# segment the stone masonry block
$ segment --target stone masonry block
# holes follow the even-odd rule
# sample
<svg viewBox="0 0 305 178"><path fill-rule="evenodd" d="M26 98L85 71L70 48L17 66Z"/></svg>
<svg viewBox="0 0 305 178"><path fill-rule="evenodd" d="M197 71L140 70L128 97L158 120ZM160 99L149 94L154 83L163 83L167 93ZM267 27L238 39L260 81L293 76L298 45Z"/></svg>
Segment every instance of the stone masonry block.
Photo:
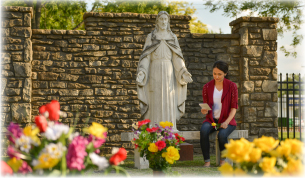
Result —
<svg viewBox="0 0 305 178"><path fill-rule="evenodd" d="M263 47L264 46L258 46L250 45L248 46L243 46L242 49L242 53L244 56L253 57L260 57L262 55Z"/></svg>
<svg viewBox="0 0 305 178"><path fill-rule="evenodd" d="M260 65L264 66L273 67L277 66L277 52L275 51L265 51L263 57L263 58L260 63Z"/></svg>
<svg viewBox="0 0 305 178"><path fill-rule="evenodd" d="M243 82L242 83L242 92L249 93L249 92L253 92L254 90L254 82L252 81L245 81Z"/></svg>
<svg viewBox="0 0 305 178"><path fill-rule="evenodd" d="M11 106L11 112L13 121L20 123L20 122L24 122L28 120L30 120L31 114L31 104L29 103L12 103Z"/></svg>
<svg viewBox="0 0 305 178"><path fill-rule="evenodd" d="M249 94L241 94L240 104L241 106L245 106L250 105L249 98Z"/></svg>
<svg viewBox="0 0 305 178"><path fill-rule="evenodd" d="M29 63L15 62L13 63L14 69L15 77L31 77L31 64Z"/></svg>
<svg viewBox="0 0 305 178"><path fill-rule="evenodd" d="M264 80L262 84L262 88L263 92L277 92L278 88L278 86L277 81L265 80Z"/></svg>
<svg viewBox="0 0 305 178"><path fill-rule="evenodd" d="M263 35L263 39L266 40L277 40L277 30L275 29L262 29Z"/></svg>

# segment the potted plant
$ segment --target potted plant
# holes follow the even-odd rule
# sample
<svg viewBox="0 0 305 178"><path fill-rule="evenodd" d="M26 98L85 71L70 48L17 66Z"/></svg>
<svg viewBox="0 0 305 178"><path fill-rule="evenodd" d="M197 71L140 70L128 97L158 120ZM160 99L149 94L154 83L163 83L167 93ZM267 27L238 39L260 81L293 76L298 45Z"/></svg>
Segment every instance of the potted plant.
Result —
<svg viewBox="0 0 305 178"><path fill-rule="evenodd" d="M135 136L133 141L132 141L135 146L135 148L139 148L140 156L145 157L149 162L149 167L154 170L154 174L163 173L173 164L180 159L179 150L179 144L183 143L185 139L178 134L177 133L173 133L172 128L173 124L167 121L165 122L160 122L160 125L156 124L155 127L149 128L150 119L145 119L145 120L134 123L132 126Z"/></svg>

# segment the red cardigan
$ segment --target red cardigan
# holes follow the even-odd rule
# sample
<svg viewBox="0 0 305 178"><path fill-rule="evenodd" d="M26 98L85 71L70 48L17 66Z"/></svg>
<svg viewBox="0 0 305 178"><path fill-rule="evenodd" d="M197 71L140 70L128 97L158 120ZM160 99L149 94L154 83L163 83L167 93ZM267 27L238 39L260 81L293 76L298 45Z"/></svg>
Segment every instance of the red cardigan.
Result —
<svg viewBox="0 0 305 178"><path fill-rule="evenodd" d="M224 77L223 86L223 92L221 100L222 104L222 107L220 117L218 123L222 123L225 122L229 115L231 108L238 108L238 91L237 87L235 83L225 78ZM215 86L215 81L214 79L204 85L202 93L203 98L203 102L206 103L212 108L213 104L213 94ZM206 116L206 119L202 122L207 122L211 123L214 122L213 117L213 112L211 109ZM235 116L230 122L229 125L233 125L235 126L237 125L235 120Z"/></svg>

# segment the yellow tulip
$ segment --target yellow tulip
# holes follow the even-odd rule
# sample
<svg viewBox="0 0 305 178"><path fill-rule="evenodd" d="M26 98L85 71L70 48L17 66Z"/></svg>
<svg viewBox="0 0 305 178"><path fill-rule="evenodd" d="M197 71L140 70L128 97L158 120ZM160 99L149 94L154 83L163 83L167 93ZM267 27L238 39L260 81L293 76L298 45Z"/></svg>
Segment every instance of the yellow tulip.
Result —
<svg viewBox="0 0 305 178"><path fill-rule="evenodd" d="M26 126L23 130L24 135L25 135L31 138L34 142L35 143L38 145L42 144L41 143L40 140L37 135L40 131L38 127L37 129L37 127L32 130L32 126Z"/></svg>
<svg viewBox="0 0 305 178"><path fill-rule="evenodd" d="M233 176L234 172L234 169L233 168L229 163L225 162L222 166L217 169L221 172L221 174L224 176Z"/></svg>
<svg viewBox="0 0 305 178"><path fill-rule="evenodd" d="M271 173L275 172L274 165L275 167L276 162L276 158L274 157L264 157L262 161L262 162L259 163L259 167L261 167L263 171L267 173Z"/></svg>
<svg viewBox="0 0 305 178"><path fill-rule="evenodd" d="M214 122L210 125L214 127L215 125L216 127L216 122L215 124Z"/></svg>
<svg viewBox="0 0 305 178"><path fill-rule="evenodd" d="M167 127L171 127L174 125L170 122L167 121L163 122L164 121L160 122L160 126L164 128Z"/></svg>
<svg viewBox="0 0 305 178"><path fill-rule="evenodd" d="M148 150L151 152L158 152L158 147L154 144L156 143L150 143L150 147L149 145Z"/></svg>
<svg viewBox="0 0 305 178"><path fill-rule="evenodd" d="M259 160L261 159L262 150L258 148L253 148L249 155L250 157L250 161L254 163L255 163Z"/></svg>
<svg viewBox="0 0 305 178"><path fill-rule="evenodd" d="M275 140L273 137L269 137L263 136L260 138L254 139L253 144L254 142L255 146L259 148L264 152L268 153L272 150L278 146L279 142L279 140Z"/></svg>
<svg viewBox="0 0 305 178"><path fill-rule="evenodd" d="M180 159L180 155L178 149L174 148L176 147L170 146L165 150L168 152L164 152L162 153L162 157L165 157L166 161L170 164L171 164L175 163L173 162Z"/></svg>
<svg viewBox="0 0 305 178"><path fill-rule="evenodd" d="M17 172L22 164L24 162L20 159L18 159L15 157L12 158L6 163L14 170L12 171Z"/></svg>
<svg viewBox="0 0 305 178"><path fill-rule="evenodd" d="M225 149L222 153L222 157L226 157L238 163L245 161L250 161L250 154L254 146L254 144L243 138L239 139L241 140L233 140L231 139L229 144L225 144L226 150Z"/></svg>
<svg viewBox="0 0 305 178"><path fill-rule="evenodd" d="M83 131L91 134L92 135L93 135L99 138L104 139L106 138L104 134L106 132L107 132L108 129L102 125L98 123L94 122L91 124L93 125L88 128L84 128Z"/></svg>
<svg viewBox="0 0 305 178"><path fill-rule="evenodd" d="M38 159L38 164L35 166L34 167L35 171L37 169L44 169L51 168L57 165L60 159L56 158L52 158L52 156L51 155L47 153L43 153L43 155L42 153Z"/></svg>

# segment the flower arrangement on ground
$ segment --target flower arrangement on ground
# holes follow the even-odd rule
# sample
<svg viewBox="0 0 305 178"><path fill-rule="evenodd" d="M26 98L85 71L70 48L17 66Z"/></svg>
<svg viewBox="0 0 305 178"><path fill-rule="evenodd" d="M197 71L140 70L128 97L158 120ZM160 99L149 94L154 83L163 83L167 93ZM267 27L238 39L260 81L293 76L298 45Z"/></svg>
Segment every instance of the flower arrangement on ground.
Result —
<svg viewBox="0 0 305 178"><path fill-rule="evenodd" d="M233 161L234 165L232 166L228 163L226 163L219 168L222 174L228 176L237 176L254 175L273 176L292 176L301 175L303 170L303 153L302 151L303 147L303 143L296 139L286 139L280 142L272 137L263 136L260 138L254 139L252 143L243 138L239 140L230 140L230 143L225 145L226 149L222 152L222 156L226 156L227 158Z"/></svg>
<svg viewBox="0 0 305 178"><path fill-rule="evenodd" d="M138 122L132 125L135 137L133 141L135 148L139 148L140 156L143 157L145 156L148 161L149 159L149 166L154 170L161 170L165 171L168 168L178 160L180 159L179 150L179 144L183 143L185 139L178 134L177 133L173 133L172 128L173 124L167 121L165 122L160 122L160 125L156 124L155 127L149 128L150 119L146 119Z"/></svg>
<svg viewBox="0 0 305 178"><path fill-rule="evenodd" d="M110 169L114 168L119 171L126 173L125 170L118 166L127 156L127 151L123 148L118 149L113 149L113 155L108 161L106 158L99 155L101 149L106 141L107 133L107 128L98 123L93 122L91 126L83 129L83 133L75 132L75 128L58 122L60 116L65 116L64 112L60 111L60 105L58 101L52 99L51 103L44 105L39 108L40 115L35 117L35 124L20 128L18 124L10 123L7 134L10 143L7 150L8 155L10 158L6 163L2 162L0 163L11 168L14 173L20 173L25 174L30 173L47 174L55 176L61 175L83 173L89 169L94 169L103 170L107 173ZM7 168L3 173L10 173ZM38 137L40 134L41 138Z"/></svg>

